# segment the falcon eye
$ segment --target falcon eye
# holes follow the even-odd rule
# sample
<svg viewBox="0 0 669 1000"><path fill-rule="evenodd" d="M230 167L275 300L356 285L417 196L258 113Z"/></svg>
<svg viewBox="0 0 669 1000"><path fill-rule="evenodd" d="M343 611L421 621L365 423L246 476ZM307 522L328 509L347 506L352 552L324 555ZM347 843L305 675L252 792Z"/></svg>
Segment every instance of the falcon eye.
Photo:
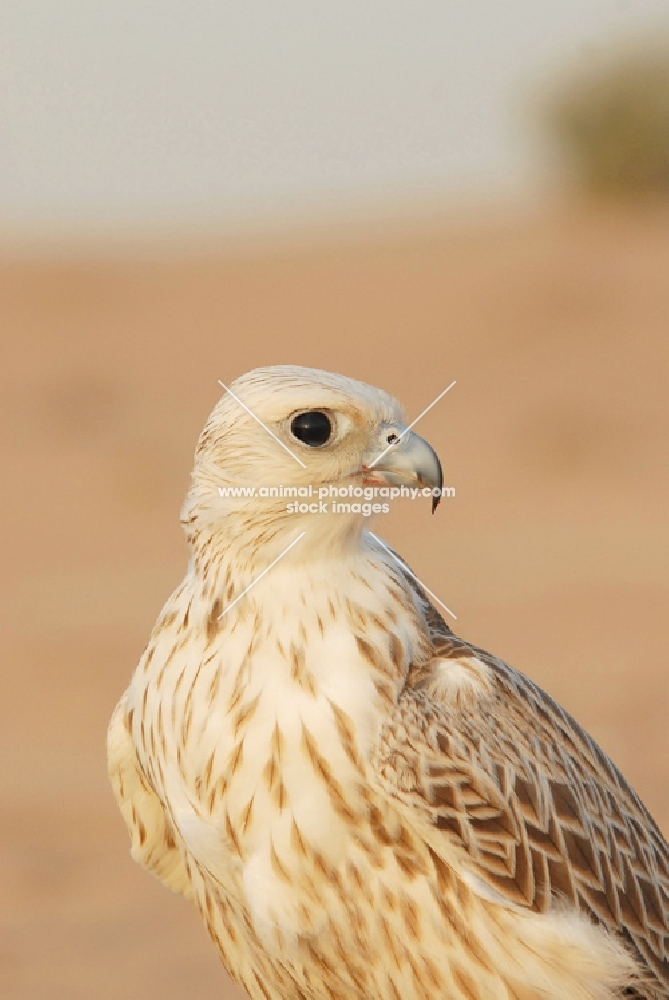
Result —
<svg viewBox="0 0 669 1000"><path fill-rule="evenodd" d="M332 426L329 417L321 411L307 411L296 416L291 423L291 432L294 437L308 446L313 448L323 446L329 439L332 432Z"/></svg>

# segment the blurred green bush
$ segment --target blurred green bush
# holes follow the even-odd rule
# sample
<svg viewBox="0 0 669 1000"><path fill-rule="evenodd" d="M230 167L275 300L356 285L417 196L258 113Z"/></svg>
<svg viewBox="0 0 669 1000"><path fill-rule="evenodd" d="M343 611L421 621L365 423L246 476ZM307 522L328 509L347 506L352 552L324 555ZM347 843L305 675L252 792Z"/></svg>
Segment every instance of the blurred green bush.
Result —
<svg viewBox="0 0 669 1000"><path fill-rule="evenodd" d="M669 43L665 46L652 45L610 55L606 59L569 75L568 83L555 90L544 107L544 119L559 148L566 157L581 186L592 192L669 192Z"/></svg>

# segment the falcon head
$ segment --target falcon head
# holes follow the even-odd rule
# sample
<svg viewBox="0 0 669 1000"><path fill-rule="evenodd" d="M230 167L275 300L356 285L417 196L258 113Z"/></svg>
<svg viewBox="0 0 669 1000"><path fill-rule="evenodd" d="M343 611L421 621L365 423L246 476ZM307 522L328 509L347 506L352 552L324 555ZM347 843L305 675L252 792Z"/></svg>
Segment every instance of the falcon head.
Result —
<svg viewBox="0 0 669 1000"><path fill-rule="evenodd" d="M436 509L442 484L442 469L436 453L424 439L407 428L399 402L385 392L345 376L296 366L280 366L255 369L234 381L211 413L197 446L191 487L182 517L188 535L206 526L209 537L219 527L229 536L277 534L283 526L296 535L301 529L321 534L326 527L331 538L361 533L365 520L371 494L324 496L324 488L408 486L432 490L432 510ZM357 505L355 512L332 512L332 501ZM384 499L377 494L374 500L381 504Z"/></svg>

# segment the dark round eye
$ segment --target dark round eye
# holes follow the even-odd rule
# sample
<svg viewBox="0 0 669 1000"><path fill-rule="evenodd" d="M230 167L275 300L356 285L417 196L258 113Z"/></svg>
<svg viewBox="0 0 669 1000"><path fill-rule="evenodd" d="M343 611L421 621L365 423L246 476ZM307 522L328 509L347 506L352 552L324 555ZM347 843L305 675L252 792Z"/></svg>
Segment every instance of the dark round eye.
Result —
<svg viewBox="0 0 669 1000"><path fill-rule="evenodd" d="M328 441L333 431L329 417L321 411L307 411L296 416L291 423L291 433L299 440L310 447L320 447Z"/></svg>

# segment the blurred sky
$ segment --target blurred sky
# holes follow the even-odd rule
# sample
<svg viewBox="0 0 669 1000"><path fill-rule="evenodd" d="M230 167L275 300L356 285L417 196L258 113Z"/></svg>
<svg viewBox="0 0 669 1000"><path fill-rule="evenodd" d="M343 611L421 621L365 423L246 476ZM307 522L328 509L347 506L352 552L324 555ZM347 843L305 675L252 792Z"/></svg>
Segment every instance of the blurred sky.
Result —
<svg viewBox="0 0 669 1000"><path fill-rule="evenodd" d="M592 60L622 37L668 23L669 0L379 0L272 0L111 0L2 0L0 7L0 240L22 235L204 223L213 226L295 212L345 210L367 201L390 204L405 198L532 192L540 181L522 108L531 98L532 84L550 78L561 64Z"/></svg>

